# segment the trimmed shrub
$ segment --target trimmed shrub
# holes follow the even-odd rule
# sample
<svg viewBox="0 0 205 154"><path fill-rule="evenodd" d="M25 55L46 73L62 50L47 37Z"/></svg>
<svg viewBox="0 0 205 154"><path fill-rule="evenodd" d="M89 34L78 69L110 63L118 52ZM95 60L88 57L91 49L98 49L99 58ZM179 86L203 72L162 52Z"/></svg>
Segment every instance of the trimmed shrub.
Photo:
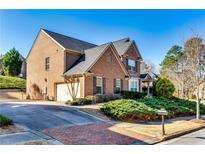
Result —
<svg viewBox="0 0 205 154"><path fill-rule="evenodd" d="M178 117L195 115L196 113L196 102L175 98L170 99L162 97L151 97L153 98L148 98L135 100L127 99L123 99L112 101L105 103L101 109L102 112L106 115L116 120L131 121L142 121L157 120L161 118L157 114L157 110L163 108L168 111L168 116L167 114L166 118L171 118ZM205 105L201 104L200 106L200 110L201 114L205 114Z"/></svg>
<svg viewBox="0 0 205 154"><path fill-rule="evenodd" d="M26 87L26 80L21 78L15 77L4 76L0 75L0 89L25 89Z"/></svg>
<svg viewBox="0 0 205 154"><path fill-rule="evenodd" d="M95 97L95 102L98 103L107 102L108 100L107 96L105 95L100 94L96 94Z"/></svg>
<svg viewBox="0 0 205 154"><path fill-rule="evenodd" d="M146 93L139 92L127 91L122 91L122 93L121 94L124 99L140 99L145 97L146 95Z"/></svg>
<svg viewBox="0 0 205 154"><path fill-rule="evenodd" d="M68 101L67 104L72 105L83 105L92 104L93 102L93 100L89 98L76 98L76 99L72 101Z"/></svg>
<svg viewBox="0 0 205 154"><path fill-rule="evenodd" d="M115 94L113 95L108 95L109 101L113 100L122 99L122 98L121 94Z"/></svg>
<svg viewBox="0 0 205 154"><path fill-rule="evenodd" d="M0 114L0 127L11 125L13 124L13 121L10 119Z"/></svg>
<svg viewBox="0 0 205 154"><path fill-rule="evenodd" d="M116 120L128 120L126 121L133 120L151 120L156 119L157 115L157 113L155 110L148 106L143 103L139 103L137 100L127 99L121 99L119 100L111 101L107 103L105 103L101 109L102 112L104 112L104 114Z"/></svg>
<svg viewBox="0 0 205 154"><path fill-rule="evenodd" d="M154 95L157 96L162 96L167 98L171 98L173 96L175 89L174 85L169 79L165 78L159 78L155 81L154 81L153 85L154 89Z"/></svg>
<svg viewBox="0 0 205 154"><path fill-rule="evenodd" d="M111 94L105 95L101 94L97 94L94 96L88 96L86 97L92 100L93 100L94 103L100 103L107 102L111 100L121 99L123 97L119 94L114 94L116 95Z"/></svg>

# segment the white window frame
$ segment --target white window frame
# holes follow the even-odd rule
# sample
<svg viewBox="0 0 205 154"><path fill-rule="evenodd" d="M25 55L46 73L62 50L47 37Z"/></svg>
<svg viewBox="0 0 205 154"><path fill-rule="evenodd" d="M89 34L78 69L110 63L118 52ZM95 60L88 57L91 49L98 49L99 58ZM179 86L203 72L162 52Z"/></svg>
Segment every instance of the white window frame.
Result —
<svg viewBox="0 0 205 154"><path fill-rule="evenodd" d="M128 80L129 82L129 91L139 92L139 80L138 79L134 79L132 78ZM137 90L132 90L132 89L136 89Z"/></svg>
<svg viewBox="0 0 205 154"><path fill-rule="evenodd" d="M101 93L97 93L97 92L96 90L96 94L103 94L103 78L99 76L97 76L96 79L96 89L98 87L97 82L98 84L97 80L100 79L101 81Z"/></svg>
<svg viewBox="0 0 205 154"><path fill-rule="evenodd" d="M134 67L135 67L135 61L131 59L128 59L128 65Z"/></svg>
<svg viewBox="0 0 205 154"><path fill-rule="evenodd" d="M130 71L136 71L136 66L137 68L135 60L129 59L128 60L128 67Z"/></svg>

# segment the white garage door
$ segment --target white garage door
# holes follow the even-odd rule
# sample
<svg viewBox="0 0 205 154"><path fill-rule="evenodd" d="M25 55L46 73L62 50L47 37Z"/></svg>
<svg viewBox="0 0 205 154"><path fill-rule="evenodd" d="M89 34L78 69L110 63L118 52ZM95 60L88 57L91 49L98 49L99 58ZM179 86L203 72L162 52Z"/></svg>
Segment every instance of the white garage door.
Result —
<svg viewBox="0 0 205 154"><path fill-rule="evenodd" d="M70 85L64 84L57 84L57 101L65 101L72 100L72 98L69 92L68 87L69 86L70 91L71 89L71 85L69 84ZM76 98L80 98L80 85L79 83L75 83L74 86L74 91L76 95Z"/></svg>

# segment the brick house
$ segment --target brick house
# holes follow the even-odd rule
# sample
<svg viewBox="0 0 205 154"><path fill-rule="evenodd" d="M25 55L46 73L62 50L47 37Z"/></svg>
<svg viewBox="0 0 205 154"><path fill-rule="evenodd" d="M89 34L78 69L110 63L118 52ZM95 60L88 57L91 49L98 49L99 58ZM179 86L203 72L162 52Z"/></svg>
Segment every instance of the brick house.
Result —
<svg viewBox="0 0 205 154"><path fill-rule="evenodd" d="M127 38L112 42L99 45L97 45L83 41L63 35L43 29L41 29L27 57L27 97L31 99L45 99L61 101L71 100L75 97L84 97L97 94L102 94L111 95L118 93L122 90L140 91L141 80L140 77L140 65L142 58L135 42Z"/></svg>

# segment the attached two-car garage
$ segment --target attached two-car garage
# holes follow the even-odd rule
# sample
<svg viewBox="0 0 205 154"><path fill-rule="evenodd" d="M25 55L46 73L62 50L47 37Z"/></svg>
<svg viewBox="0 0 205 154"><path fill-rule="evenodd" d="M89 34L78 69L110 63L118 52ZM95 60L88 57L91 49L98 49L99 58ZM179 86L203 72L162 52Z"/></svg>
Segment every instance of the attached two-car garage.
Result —
<svg viewBox="0 0 205 154"><path fill-rule="evenodd" d="M69 100L73 100L72 99L71 93L72 94L76 96L76 98L80 98L80 84L78 83L73 83L71 87L71 84L61 83L62 84L57 84L56 87L56 93L57 101L61 101L64 102Z"/></svg>

